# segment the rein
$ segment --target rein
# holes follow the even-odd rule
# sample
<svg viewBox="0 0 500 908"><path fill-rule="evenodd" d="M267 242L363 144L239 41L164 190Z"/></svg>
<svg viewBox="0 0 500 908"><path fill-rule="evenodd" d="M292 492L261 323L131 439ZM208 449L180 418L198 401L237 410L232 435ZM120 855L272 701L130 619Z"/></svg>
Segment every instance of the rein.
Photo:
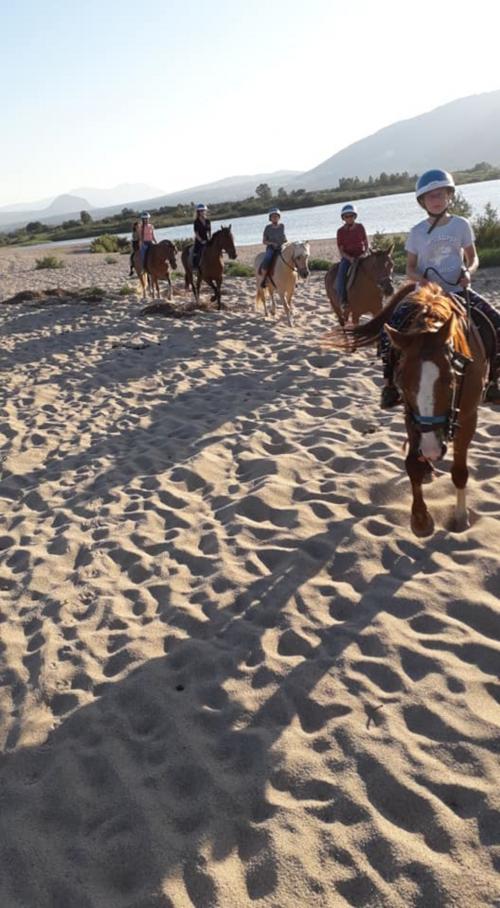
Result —
<svg viewBox="0 0 500 908"><path fill-rule="evenodd" d="M279 256L285 265L291 270L296 273L297 273L298 269L297 270L296 263L295 258L296 257L292 256L292 261L295 265L290 265L285 259L281 250L280 248L279 255Z"/></svg>

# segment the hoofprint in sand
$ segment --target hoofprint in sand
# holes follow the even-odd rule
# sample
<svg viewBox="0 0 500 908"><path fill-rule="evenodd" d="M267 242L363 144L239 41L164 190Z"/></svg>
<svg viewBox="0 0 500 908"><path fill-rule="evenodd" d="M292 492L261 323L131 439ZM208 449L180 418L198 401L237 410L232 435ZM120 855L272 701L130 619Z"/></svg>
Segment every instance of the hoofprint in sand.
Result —
<svg viewBox="0 0 500 908"><path fill-rule="evenodd" d="M322 353L318 341L332 323L320 276L314 275L297 291L295 328L253 313L253 281L226 280L227 313L197 312L189 318L140 317L141 301L126 297L95 302L0 306L2 336L0 598L2 760L0 764L1 908L201 908L247 906L358 906L486 908L500 900L500 792L498 782L500 707L500 483L498 477L499 410L483 406L471 452L471 528L459 535L448 531L455 496L446 465L426 493L437 525L433 537L419 541L409 530L410 491L404 468L402 412L378 410L380 368L373 355ZM126 279L126 260L107 266L103 257L68 254L65 272L33 272L34 251L3 251L1 298L26 288L101 286L116 292Z"/></svg>

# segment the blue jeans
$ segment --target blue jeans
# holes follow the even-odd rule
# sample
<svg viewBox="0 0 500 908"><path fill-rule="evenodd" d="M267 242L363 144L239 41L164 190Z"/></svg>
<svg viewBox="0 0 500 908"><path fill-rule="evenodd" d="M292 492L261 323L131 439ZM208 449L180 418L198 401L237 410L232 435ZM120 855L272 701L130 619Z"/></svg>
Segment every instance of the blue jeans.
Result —
<svg viewBox="0 0 500 908"><path fill-rule="evenodd" d="M335 289L340 302L343 303L345 296L345 289L347 273L351 263L348 259L343 257L340 261L337 271L335 285Z"/></svg>
<svg viewBox="0 0 500 908"><path fill-rule="evenodd" d="M143 269L144 267L146 258L148 250L149 250L152 245L152 242L148 241L141 243L141 262Z"/></svg>
<svg viewBox="0 0 500 908"><path fill-rule="evenodd" d="M264 254L264 257L261 264L260 269L263 272L267 272L271 265L273 260L274 256L278 254L281 248L276 248L272 246L268 245Z"/></svg>

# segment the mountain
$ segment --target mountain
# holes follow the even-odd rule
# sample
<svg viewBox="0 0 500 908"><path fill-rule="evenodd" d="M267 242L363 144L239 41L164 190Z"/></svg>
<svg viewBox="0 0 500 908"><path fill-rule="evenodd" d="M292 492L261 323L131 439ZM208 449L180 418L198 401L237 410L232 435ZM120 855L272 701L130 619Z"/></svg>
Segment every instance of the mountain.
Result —
<svg viewBox="0 0 500 908"><path fill-rule="evenodd" d="M365 138L346 147L314 168L301 174L293 180L291 188L315 189L334 188L342 177L367 178L385 172L401 172L418 173L434 167L455 171L469 168L484 160L495 166L500 166L500 90L455 100L421 115L392 124Z"/></svg>
<svg viewBox="0 0 500 908"><path fill-rule="evenodd" d="M167 206L202 201L208 204L217 202L234 201L249 197L255 194L255 190L259 183L267 183L274 192L282 186L286 186L293 179L300 176L301 171L281 170L270 173L263 173L251 175L240 175L228 177L211 183L199 185L154 198L143 200L145 207L154 207Z"/></svg>
<svg viewBox="0 0 500 908"><path fill-rule="evenodd" d="M40 211L38 219L42 219L44 215L50 216L55 215L65 215L69 213L85 210L89 210L90 206L88 200L71 194L64 194L55 198L48 207Z"/></svg>
<svg viewBox="0 0 500 908"><path fill-rule="evenodd" d="M123 183L110 188L101 189L92 187L82 187L70 191L72 194L84 196L92 206L99 208L113 206L125 207L132 203L145 198L149 198L162 195L165 190L143 183Z"/></svg>

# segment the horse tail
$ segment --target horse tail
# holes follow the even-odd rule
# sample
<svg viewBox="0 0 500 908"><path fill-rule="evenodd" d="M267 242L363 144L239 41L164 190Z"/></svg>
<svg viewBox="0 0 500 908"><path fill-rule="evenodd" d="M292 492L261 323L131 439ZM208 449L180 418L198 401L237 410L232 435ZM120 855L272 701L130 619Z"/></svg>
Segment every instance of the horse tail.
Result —
<svg viewBox="0 0 500 908"><path fill-rule="evenodd" d="M359 325L335 329L324 336L322 345L326 347L333 347L350 352L354 352L360 348L370 346L378 341L380 333L401 301L409 294L414 292L417 287L416 283L408 282L403 285L391 298L377 315L369 321Z"/></svg>

